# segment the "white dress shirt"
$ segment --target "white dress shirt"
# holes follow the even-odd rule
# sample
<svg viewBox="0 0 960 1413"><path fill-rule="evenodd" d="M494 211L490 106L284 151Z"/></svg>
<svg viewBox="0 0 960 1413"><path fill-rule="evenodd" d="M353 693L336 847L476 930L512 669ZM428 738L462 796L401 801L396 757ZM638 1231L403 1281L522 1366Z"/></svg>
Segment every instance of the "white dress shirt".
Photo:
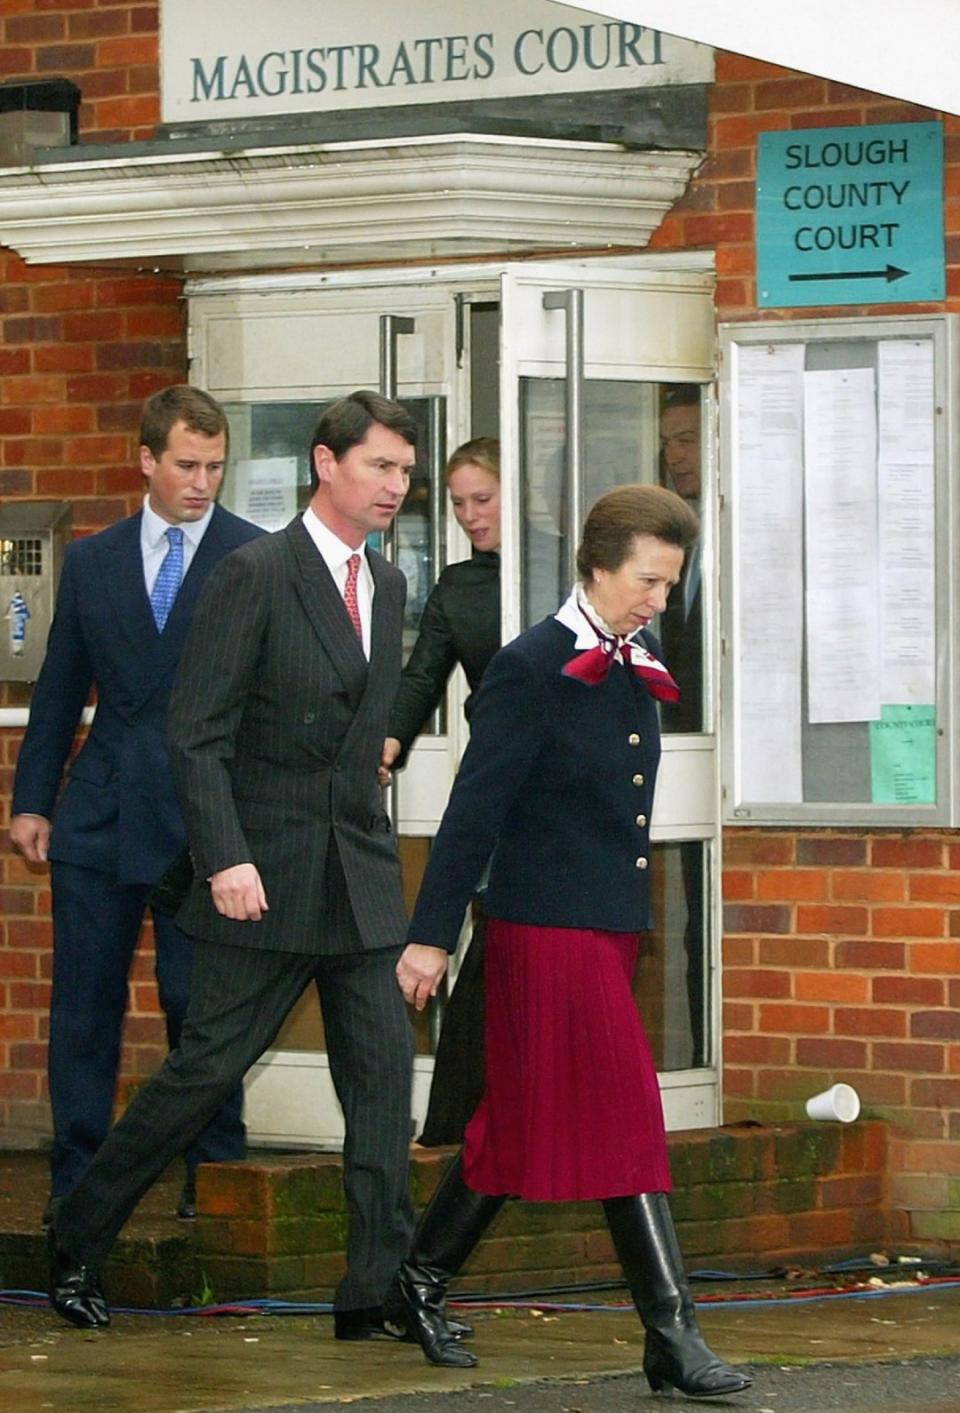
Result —
<svg viewBox="0 0 960 1413"><path fill-rule="evenodd" d="M166 532L171 527L170 523L157 514L149 504L149 496L144 497L140 539L145 585L148 598L151 594L162 563L170 547ZM198 521L180 523L179 528L183 529L183 572L184 578L210 522L214 507L212 503Z"/></svg>
<svg viewBox="0 0 960 1413"><path fill-rule="evenodd" d="M358 604L362 630L362 645L365 656L369 661L370 653L372 608L374 592L374 581L367 556L365 543L356 548L347 545L332 532L308 505L302 516L304 526L325 562L342 596L345 588L348 572L347 561L354 554L360 554L361 560L357 582Z"/></svg>

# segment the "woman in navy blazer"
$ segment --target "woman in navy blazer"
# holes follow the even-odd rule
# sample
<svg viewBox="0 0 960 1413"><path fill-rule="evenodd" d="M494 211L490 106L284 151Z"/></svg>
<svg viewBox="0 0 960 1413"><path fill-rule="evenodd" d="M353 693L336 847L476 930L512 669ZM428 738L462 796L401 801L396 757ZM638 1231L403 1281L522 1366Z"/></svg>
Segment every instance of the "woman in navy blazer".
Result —
<svg viewBox="0 0 960 1413"><path fill-rule="evenodd" d="M666 1195L670 1178L656 1070L630 986L641 932L650 928L649 828L660 749L657 700L676 700L678 693L646 624L662 610L698 528L696 515L675 492L647 485L621 487L600 498L588 516L578 556L579 581L561 610L499 651L488 669L475 700L468 746L428 866L397 975L406 999L421 1009L435 991L458 937L467 901L492 851L488 890L486 1080L484 1097L467 1127L465 1145L426 1210L388 1302L391 1317L414 1333L432 1363L469 1368L477 1359L449 1332L443 1317L446 1289L509 1194L533 1200L599 1199L647 1336L644 1368L653 1391L674 1387L691 1396L739 1392L751 1382L714 1356L699 1332Z"/></svg>

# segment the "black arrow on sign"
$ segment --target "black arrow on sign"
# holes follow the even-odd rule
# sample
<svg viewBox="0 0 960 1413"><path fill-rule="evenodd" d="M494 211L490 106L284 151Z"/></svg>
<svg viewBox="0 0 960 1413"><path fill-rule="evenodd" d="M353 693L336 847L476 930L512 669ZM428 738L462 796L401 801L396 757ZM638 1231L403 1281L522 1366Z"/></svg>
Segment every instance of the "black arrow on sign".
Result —
<svg viewBox="0 0 960 1413"><path fill-rule="evenodd" d="M814 274L790 274L787 279L792 282L803 282L833 280L868 279L885 279L888 283L896 281L908 275L908 271L888 264L885 269L843 272L834 272Z"/></svg>

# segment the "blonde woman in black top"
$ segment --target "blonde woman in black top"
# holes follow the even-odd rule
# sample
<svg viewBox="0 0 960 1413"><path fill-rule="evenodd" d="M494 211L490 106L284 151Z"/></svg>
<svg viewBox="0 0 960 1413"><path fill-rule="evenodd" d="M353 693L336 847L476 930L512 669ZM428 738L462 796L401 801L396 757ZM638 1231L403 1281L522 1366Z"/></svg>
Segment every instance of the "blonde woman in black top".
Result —
<svg viewBox="0 0 960 1413"><path fill-rule="evenodd" d="M500 646L500 449L497 439L479 437L465 443L452 453L445 471L454 516L472 542L472 558L445 567L424 608L417 641L402 675L381 762L382 780L390 769L401 767L412 744L442 700L449 679L458 663L464 670L470 691L464 710L469 721L473 695L490 660ZM481 1098L484 1079L484 1038L483 975L484 925L481 903L476 902L474 931L446 1010L437 1051L428 1112L419 1142L425 1146L462 1143L465 1125Z"/></svg>

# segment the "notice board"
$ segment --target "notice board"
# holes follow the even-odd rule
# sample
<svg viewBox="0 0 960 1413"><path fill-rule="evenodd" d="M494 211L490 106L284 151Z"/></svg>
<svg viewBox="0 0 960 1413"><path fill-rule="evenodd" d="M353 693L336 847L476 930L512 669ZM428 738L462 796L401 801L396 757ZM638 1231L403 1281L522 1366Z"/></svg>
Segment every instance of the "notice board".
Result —
<svg viewBox="0 0 960 1413"><path fill-rule="evenodd" d="M784 326L738 325L722 328L721 441L725 814L728 819L766 822L955 823L954 656L950 631L955 477L949 472L956 459L948 393L955 380L957 328L955 315L927 319L833 320Z"/></svg>

